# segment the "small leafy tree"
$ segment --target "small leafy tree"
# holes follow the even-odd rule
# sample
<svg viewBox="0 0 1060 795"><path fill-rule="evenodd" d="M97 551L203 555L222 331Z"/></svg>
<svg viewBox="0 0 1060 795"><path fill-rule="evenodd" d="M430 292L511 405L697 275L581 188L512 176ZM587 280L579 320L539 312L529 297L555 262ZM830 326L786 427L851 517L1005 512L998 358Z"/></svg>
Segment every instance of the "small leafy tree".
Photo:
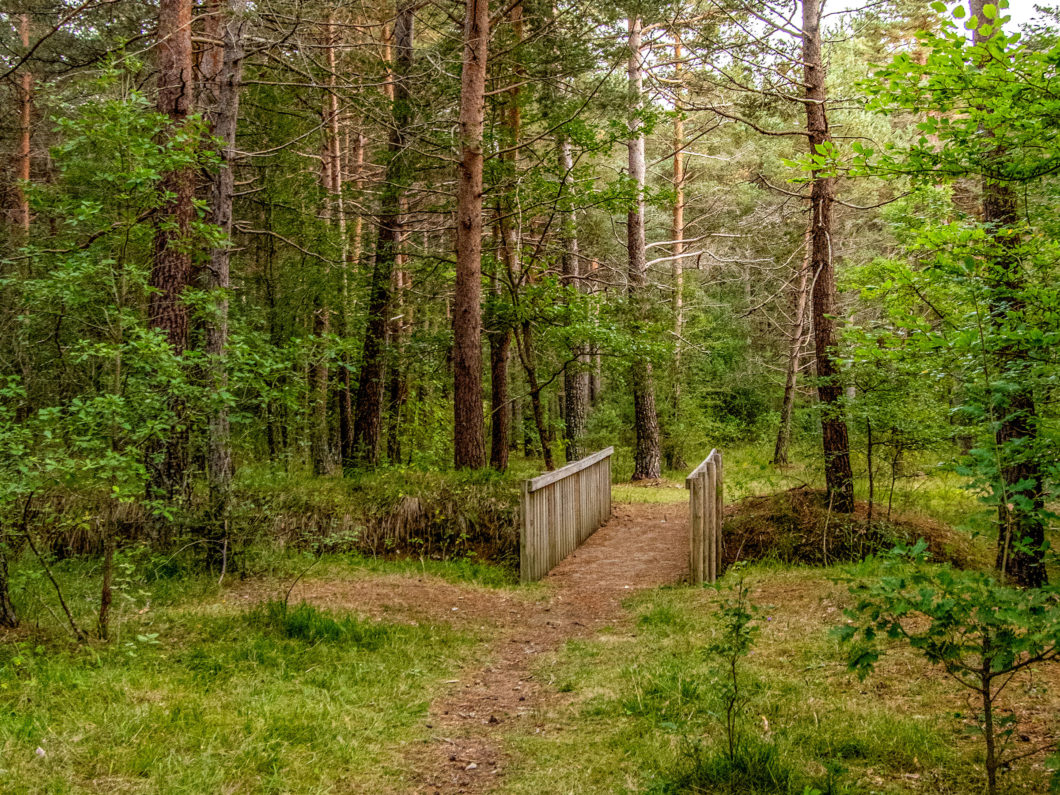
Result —
<svg viewBox="0 0 1060 795"><path fill-rule="evenodd" d="M728 586L720 586L719 611L721 622L721 634L706 648L707 654L720 661L724 673L720 682L721 695L725 710L725 723L729 762L734 762L739 746L738 722L747 698L741 686L741 662L750 652L760 628L754 622L759 609L750 600L750 589L741 571L737 570L726 579L734 578Z"/></svg>
<svg viewBox="0 0 1060 795"><path fill-rule="evenodd" d="M852 643L849 666L863 677L870 673L883 652L878 642L881 636L906 643L944 671L956 683L974 693L981 708L976 721L985 743L985 768L988 792L996 794L998 773L1020 759L1048 750L1055 743L1021 752L1011 748L1016 726L1016 716L998 712L998 699L1018 673L1060 659L1060 591L1054 587L1024 590L1000 584L993 576L980 572L961 572L948 566L929 565L925 559L926 543L922 539L910 549L898 549L880 580L851 588L858 602L846 613L853 623L840 629L840 638Z"/></svg>

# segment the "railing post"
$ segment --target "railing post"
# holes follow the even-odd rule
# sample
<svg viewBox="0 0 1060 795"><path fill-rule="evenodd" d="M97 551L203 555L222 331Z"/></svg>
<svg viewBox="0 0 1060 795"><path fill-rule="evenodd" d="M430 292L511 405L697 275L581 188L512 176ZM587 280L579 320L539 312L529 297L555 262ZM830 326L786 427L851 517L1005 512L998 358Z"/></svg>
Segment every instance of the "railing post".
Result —
<svg viewBox="0 0 1060 795"><path fill-rule="evenodd" d="M520 580L524 583L531 580L531 545L530 538L532 537L531 526L533 514L531 503L532 496L529 490L529 481L523 481L520 508Z"/></svg>
<svg viewBox="0 0 1060 795"><path fill-rule="evenodd" d="M715 582L722 569L723 549L721 537L724 499L722 453L714 448L704 461L699 464L685 480L690 493L689 552L689 581L695 585Z"/></svg>

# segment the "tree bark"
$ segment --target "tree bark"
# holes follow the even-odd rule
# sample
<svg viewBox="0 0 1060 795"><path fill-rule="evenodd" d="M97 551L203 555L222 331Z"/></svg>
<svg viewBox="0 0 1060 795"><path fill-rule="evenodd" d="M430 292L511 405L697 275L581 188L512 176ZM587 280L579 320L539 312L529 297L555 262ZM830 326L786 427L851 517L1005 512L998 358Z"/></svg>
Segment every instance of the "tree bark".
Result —
<svg viewBox="0 0 1060 795"><path fill-rule="evenodd" d="M485 463L483 406L482 401L481 303L481 258L483 175L483 134L486 74L490 28L488 0L466 0L459 120L460 160L458 171L456 226L456 277L453 312L454 424L454 463L457 468L482 468Z"/></svg>
<svg viewBox="0 0 1060 795"><path fill-rule="evenodd" d="M210 265L205 271L205 288L215 295L215 307L205 323L205 351L209 360L211 387L215 395L228 390L227 356L230 276L230 240L233 226L234 166L244 51L244 0L214 0L210 5L206 25L207 37L222 44L212 44L205 53L200 67L204 81L203 101L212 134L220 143L218 153L221 165L211 178L209 189L209 219L225 236L224 242L210 251ZM219 556L227 538L228 509L231 483L234 472L228 407L219 402L208 419L207 458L207 477L210 496L210 548L207 556L212 560Z"/></svg>
<svg viewBox="0 0 1060 795"><path fill-rule="evenodd" d="M998 414L994 441L999 455L1001 493L998 506L999 535L995 563L997 571L1023 587L1041 587L1047 583L1045 560L1044 475L1036 454L1039 420L1039 411L1030 379L1023 377L1030 364L1028 352L1011 334L992 354L996 373L1008 382L1002 399L996 401L995 410ZM1019 254L1019 197L1011 184L984 177L982 189L983 221L991 234L996 251L987 276L991 296L989 310L991 324L1004 328L1010 318L1020 318L1026 311L1024 296L1026 285ZM999 23L986 17L982 12L987 0L969 0L969 13L980 23L974 34L975 44L983 44L998 33ZM995 163L1005 160L1009 154L1000 145L990 156ZM991 24L993 30L985 35L981 26ZM1029 500L1029 508L1018 499L1017 495ZM993 136L988 128L984 134Z"/></svg>
<svg viewBox="0 0 1060 795"><path fill-rule="evenodd" d="M20 124L17 177L20 182L16 188L17 198L17 221L24 234L28 236L30 225L30 212L28 198L22 184L29 182L31 175L32 92L33 80L32 73L23 65L19 94ZM23 49L28 52L30 45L30 15L24 12L20 17L20 36Z"/></svg>
<svg viewBox="0 0 1060 795"><path fill-rule="evenodd" d="M637 193L634 204L627 217L628 295L631 306L632 332L635 341L647 323L650 308L647 295L647 277L644 200L646 166L645 161L645 140L642 123L638 115L642 101L643 66L642 25L640 17L629 20L629 45L630 53L628 71L630 102L632 114L629 122L628 161L629 173L634 182ZM636 442L632 480L657 479L661 476L661 463L659 429L655 400L652 364L646 356L635 353L631 371L634 405Z"/></svg>
<svg viewBox="0 0 1060 795"><path fill-rule="evenodd" d="M341 358L340 383L338 398L339 424L339 440L340 460L345 464L353 459L353 449L354 401L350 358L349 353L344 351ZM350 254L343 271L341 325L340 336L344 338L349 335L351 302L349 288L349 273L358 269L362 251L363 218L359 212L354 215L350 237ZM364 162L365 136L359 130L353 138L353 150L349 165L358 194L363 186L362 173Z"/></svg>
<svg viewBox="0 0 1060 795"><path fill-rule="evenodd" d="M564 369L564 415L566 460L570 462L582 458L586 452L582 443L588 411L588 353L584 344L576 342L573 346L571 352L575 362ZM573 169L573 161L569 140L561 136L559 144L559 165L564 182L561 199L563 205L561 274L563 283L574 289L581 290L582 286L578 250L578 239L575 212L572 207L567 182Z"/></svg>
<svg viewBox="0 0 1060 795"><path fill-rule="evenodd" d="M541 398L542 387L537 377L536 364L536 356L533 344L532 328L529 322L523 322L517 341L520 359L527 379L531 406L533 418L542 450L543 463L546 470L551 472L555 467L551 446L551 437L548 427ZM526 455L530 454L529 441L526 441Z"/></svg>
<svg viewBox="0 0 1060 795"><path fill-rule="evenodd" d="M673 138L674 157L673 166L673 185L675 195L672 220L672 305L674 342L673 369L671 387L671 430L667 447L668 466L673 470L685 467L680 442L680 408L682 393L682 367L684 312L684 273L682 255L685 249L684 240L685 178L684 131L681 96L681 83L683 48L679 35L674 42L674 57L677 85L675 89L675 112Z"/></svg>
<svg viewBox="0 0 1060 795"><path fill-rule="evenodd" d="M791 301L794 313L786 372L785 383L780 422L773 459L773 465L787 465L789 461L789 451L791 432L791 423L796 392L798 373L800 368L802 353L806 340L806 308L809 284L812 225L808 224L804 237L804 252L798 272L796 285Z"/></svg>
<svg viewBox="0 0 1060 795"><path fill-rule="evenodd" d="M148 317L150 326L163 332L174 354L181 357L188 346L189 312L182 296L191 279L191 256L188 243L195 214L194 201L195 174L191 168L180 168L163 175L161 187L171 198L160 208L156 224L153 260L148 282L153 291L149 300ZM193 69L191 36L192 0L160 0L156 51L159 71L157 107L159 112L168 116L171 131L184 125L191 109L193 86ZM186 410L179 398L170 403L176 422L164 441L147 451L150 496L170 500L188 495L188 433L184 425Z"/></svg>
<svg viewBox="0 0 1060 795"><path fill-rule="evenodd" d="M397 264L404 221L402 209L408 180L407 145L408 128L411 122L408 79L413 65L414 19L414 4L405 0L399 0L393 32L395 55L393 78L393 107L394 123L390 133L384 186L382 191L375 259L371 279L369 300L353 428L353 464L371 468L378 464L385 380L386 344L395 268Z"/></svg>
<svg viewBox="0 0 1060 795"><path fill-rule="evenodd" d="M811 191L812 222L811 237L811 259L814 276L812 295L816 370L818 378L818 393L822 409L822 437L827 491L832 508L839 513L851 513L854 508L854 486L849 453L848 429L842 407L842 387L839 368L835 359L836 333L835 327L836 291L832 251L832 207L834 199L834 180L814 173ZM803 53L806 115L811 153L820 146L831 142L826 110L825 70L822 56L820 26L821 0L803 0Z"/></svg>
<svg viewBox="0 0 1060 795"><path fill-rule="evenodd" d="M0 627L9 628L17 627L19 623L18 616L10 597L10 582L8 564L8 549L5 531L0 537Z"/></svg>

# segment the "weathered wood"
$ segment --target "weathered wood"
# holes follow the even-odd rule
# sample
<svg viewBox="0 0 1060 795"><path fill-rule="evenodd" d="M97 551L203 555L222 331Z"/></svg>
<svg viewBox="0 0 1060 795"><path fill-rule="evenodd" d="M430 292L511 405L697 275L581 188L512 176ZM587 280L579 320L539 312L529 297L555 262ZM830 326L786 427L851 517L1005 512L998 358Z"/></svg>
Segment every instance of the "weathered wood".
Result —
<svg viewBox="0 0 1060 795"><path fill-rule="evenodd" d="M584 458L532 479L528 481L531 492L537 491L556 482L564 479L576 472L581 471L613 455L614 447L609 447Z"/></svg>
<svg viewBox="0 0 1060 795"><path fill-rule="evenodd" d="M686 478L686 487L690 493L689 568L689 579L692 584L713 583L721 572L723 547L722 534L724 495L723 484L723 464L721 451L713 448L710 453Z"/></svg>
<svg viewBox="0 0 1060 795"><path fill-rule="evenodd" d="M610 457L614 450L610 447L557 470L524 482L520 510L520 575L523 582L538 580L571 553L605 522L611 513L611 474Z"/></svg>

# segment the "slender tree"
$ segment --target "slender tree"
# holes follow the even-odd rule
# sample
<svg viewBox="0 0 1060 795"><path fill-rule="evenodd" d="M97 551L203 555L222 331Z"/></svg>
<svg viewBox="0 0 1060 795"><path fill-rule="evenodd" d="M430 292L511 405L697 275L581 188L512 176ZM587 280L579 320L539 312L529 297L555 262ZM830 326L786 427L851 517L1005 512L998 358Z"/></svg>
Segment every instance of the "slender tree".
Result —
<svg viewBox="0 0 1060 795"><path fill-rule="evenodd" d="M851 513L854 508L854 485L849 453L848 429L843 411L841 374L836 358L836 288L833 258L834 247L832 213L834 198L834 179L814 172L811 187L811 220L810 248L813 277L812 304L818 394L822 409L822 434L827 492L832 509L840 513ZM811 154L832 142L826 110L827 97L825 68L822 55L821 20L823 7L821 0L802 0L802 52L805 90L804 101Z"/></svg>
<svg viewBox="0 0 1060 795"><path fill-rule="evenodd" d="M993 352L996 373L1013 373L1003 398L994 406L997 414L995 442L1001 456L1000 477L1003 495L998 504L999 537L996 553L996 569L1024 587L1040 587L1047 582L1045 563L1045 528L1043 518L1045 484L1040 462L1032 452L1037 446L1039 414L1032 384L1018 374L1028 366L1029 355L1017 336L1001 332L1006 341ZM991 176L1006 171L1004 164L1009 156L1004 146L999 144L989 155L982 180L982 218L993 243L993 261L988 264L989 310L990 322L1003 329L1010 318L1019 318L1026 313L1026 279L1020 256L1020 201L1014 184ZM969 13L977 21L973 43L984 46L1002 30L996 11L989 17L985 12L986 0L969 0ZM994 132L984 124L983 134L993 138Z"/></svg>
<svg viewBox="0 0 1060 795"><path fill-rule="evenodd" d="M587 419L589 390L588 375L588 354L584 344L576 341L572 348L572 361L564 370L564 418L567 461L574 461L586 455L582 440ZM563 281L567 286L578 290L582 289L581 271L578 247L577 221L568 185L573 171L573 161L570 143L567 137L561 135L559 143L559 166L564 185L560 201L564 206L562 212L562 241L561 272Z"/></svg>
<svg viewBox="0 0 1060 795"><path fill-rule="evenodd" d="M393 283L404 221L402 209L409 178L408 153L408 128L411 122L410 92L408 82L413 65L414 23L414 3L402 0L398 3L394 25L393 122L389 137L384 183L381 196L375 259L372 272L353 430L353 462L362 466L373 466L378 462L385 380L385 357Z"/></svg>
<svg viewBox="0 0 1060 795"><path fill-rule="evenodd" d="M812 226L808 224L803 243L803 256L799 258L799 264L795 277L794 286L791 292L791 304L793 313L785 375L785 381L780 420L773 458L774 465L785 465L789 463L789 451L791 432L791 424L796 394L797 381L807 336L806 331L806 313L807 301L810 284L810 263Z"/></svg>
<svg viewBox="0 0 1060 795"><path fill-rule="evenodd" d="M229 304L228 292L231 286L231 236L233 228L234 166L244 56L245 0L212 0L206 16L206 33L212 43L207 47L200 64L204 84L203 101L213 137L218 143L220 166L211 177L209 189L209 220L224 234L224 240L210 252L210 266L204 269L206 289L216 293L216 303L205 324L205 351L209 358L213 392L218 396L228 389L228 366L226 360L228 344ZM213 535L221 541L222 551L227 541L228 508L233 468L229 412L226 404L221 400L208 418L207 476L211 499L211 520L214 525Z"/></svg>
<svg viewBox="0 0 1060 795"><path fill-rule="evenodd" d="M16 190L18 206L18 223L27 236L30 228L30 211L28 199L22 183L27 183L31 176L31 148L33 88L33 74L27 67L22 69L19 97L20 120L17 175L20 182ZM22 13L19 18L20 22L19 28L21 44L24 50L28 52L30 45L31 20L29 13Z"/></svg>
<svg viewBox="0 0 1060 795"><path fill-rule="evenodd" d="M481 337L481 271L483 180L483 134L486 78L490 31L488 0L467 0L463 37L463 51L459 119L459 156L456 221L456 280L453 307L454 429L454 461L457 468L481 468L485 465Z"/></svg>
<svg viewBox="0 0 1060 795"><path fill-rule="evenodd" d="M628 170L636 191L635 199L627 217L628 296L632 309L634 340L647 319L648 311L644 192L646 179L645 138L640 112L643 100L643 68L642 21L638 16L629 20L629 51L628 72L630 108L628 151ZM632 480L656 479L661 476L660 440L651 361L644 354L636 353L631 368L631 377L634 405L636 442Z"/></svg>
<svg viewBox="0 0 1060 795"><path fill-rule="evenodd" d="M154 245L154 254L149 280L152 291L147 312L150 324L164 333L174 353L182 356L188 345L189 313L183 294L191 279L190 233L195 214L194 200L195 172L185 166L163 175L162 189L169 198L158 213ZM191 24L192 20L192 0L160 0L156 49L158 66L158 110L169 118L171 132L185 125L192 107L193 77ZM188 486L188 434L185 423L186 409L179 399L174 399L173 405L176 422L161 449L148 451L153 495L168 499L185 496Z"/></svg>

